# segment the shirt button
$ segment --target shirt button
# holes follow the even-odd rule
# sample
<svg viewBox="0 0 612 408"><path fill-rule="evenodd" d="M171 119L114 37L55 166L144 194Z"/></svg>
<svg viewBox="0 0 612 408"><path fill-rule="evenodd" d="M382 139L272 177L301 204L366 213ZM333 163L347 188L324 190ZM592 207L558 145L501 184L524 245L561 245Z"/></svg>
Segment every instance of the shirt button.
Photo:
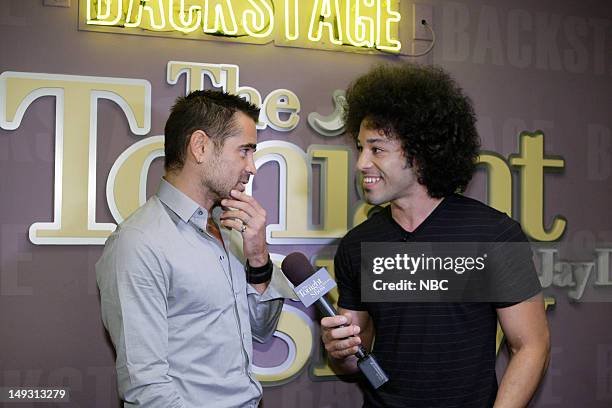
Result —
<svg viewBox="0 0 612 408"><path fill-rule="evenodd" d="M198 215L203 215L203 213L200 209L200 211L198 211Z"/></svg>

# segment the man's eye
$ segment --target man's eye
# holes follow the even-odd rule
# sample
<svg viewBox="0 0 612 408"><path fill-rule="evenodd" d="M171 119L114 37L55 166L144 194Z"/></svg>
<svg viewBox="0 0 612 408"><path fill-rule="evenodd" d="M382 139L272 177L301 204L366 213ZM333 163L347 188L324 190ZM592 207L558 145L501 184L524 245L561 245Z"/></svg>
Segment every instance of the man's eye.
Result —
<svg viewBox="0 0 612 408"><path fill-rule="evenodd" d="M382 149L377 147L374 147L370 150L372 150L372 152L376 154L377 153L383 152L383 150Z"/></svg>

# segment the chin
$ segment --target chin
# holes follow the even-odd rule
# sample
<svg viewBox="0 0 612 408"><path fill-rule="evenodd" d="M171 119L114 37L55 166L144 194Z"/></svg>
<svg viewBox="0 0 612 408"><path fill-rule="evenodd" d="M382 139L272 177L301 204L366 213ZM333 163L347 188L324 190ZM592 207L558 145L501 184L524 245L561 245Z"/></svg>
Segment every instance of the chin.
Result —
<svg viewBox="0 0 612 408"><path fill-rule="evenodd" d="M219 203L222 199L231 198L231 190L228 190L218 194Z"/></svg>
<svg viewBox="0 0 612 408"><path fill-rule="evenodd" d="M382 204L386 202L385 200L375 197L369 196L366 194L364 198L365 200L368 204L377 206Z"/></svg>

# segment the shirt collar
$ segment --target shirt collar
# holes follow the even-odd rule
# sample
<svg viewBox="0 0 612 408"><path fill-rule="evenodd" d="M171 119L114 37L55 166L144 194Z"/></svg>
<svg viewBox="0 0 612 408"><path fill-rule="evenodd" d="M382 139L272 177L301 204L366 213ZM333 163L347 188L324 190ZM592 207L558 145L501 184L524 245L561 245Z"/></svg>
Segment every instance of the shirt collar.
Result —
<svg viewBox="0 0 612 408"><path fill-rule="evenodd" d="M196 202L163 178L161 178L158 190L157 195L160 200L164 204L181 218L186 224L193 216L202 212L201 216L206 220L208 216L207 211L199 206Z"/></svg>

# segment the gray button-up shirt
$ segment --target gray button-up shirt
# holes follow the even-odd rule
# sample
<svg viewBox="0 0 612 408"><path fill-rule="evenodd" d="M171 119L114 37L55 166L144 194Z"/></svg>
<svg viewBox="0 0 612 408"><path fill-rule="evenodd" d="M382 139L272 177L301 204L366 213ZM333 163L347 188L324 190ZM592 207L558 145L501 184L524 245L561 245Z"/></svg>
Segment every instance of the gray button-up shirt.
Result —
<svg viewBox="0 0 612 408"><path fill-rule="evenodd" d="M246 282L244 267L231 250L226 250L220 242L206 232L207 211L162 178L158 193L121 224L108 240L103 254L96 266L96 274L101 296L102 319L111 337L117 353L116 367L120 395L128 407L141 406L149 408L200 407L256 407L263 391L252 370L252 336L261 342L272 335L281 312L284 297L293 295L285 278L275 265L272 281L265 292L261 295ZM233 245L227 230L223 229L225 247Z"/></svg>

